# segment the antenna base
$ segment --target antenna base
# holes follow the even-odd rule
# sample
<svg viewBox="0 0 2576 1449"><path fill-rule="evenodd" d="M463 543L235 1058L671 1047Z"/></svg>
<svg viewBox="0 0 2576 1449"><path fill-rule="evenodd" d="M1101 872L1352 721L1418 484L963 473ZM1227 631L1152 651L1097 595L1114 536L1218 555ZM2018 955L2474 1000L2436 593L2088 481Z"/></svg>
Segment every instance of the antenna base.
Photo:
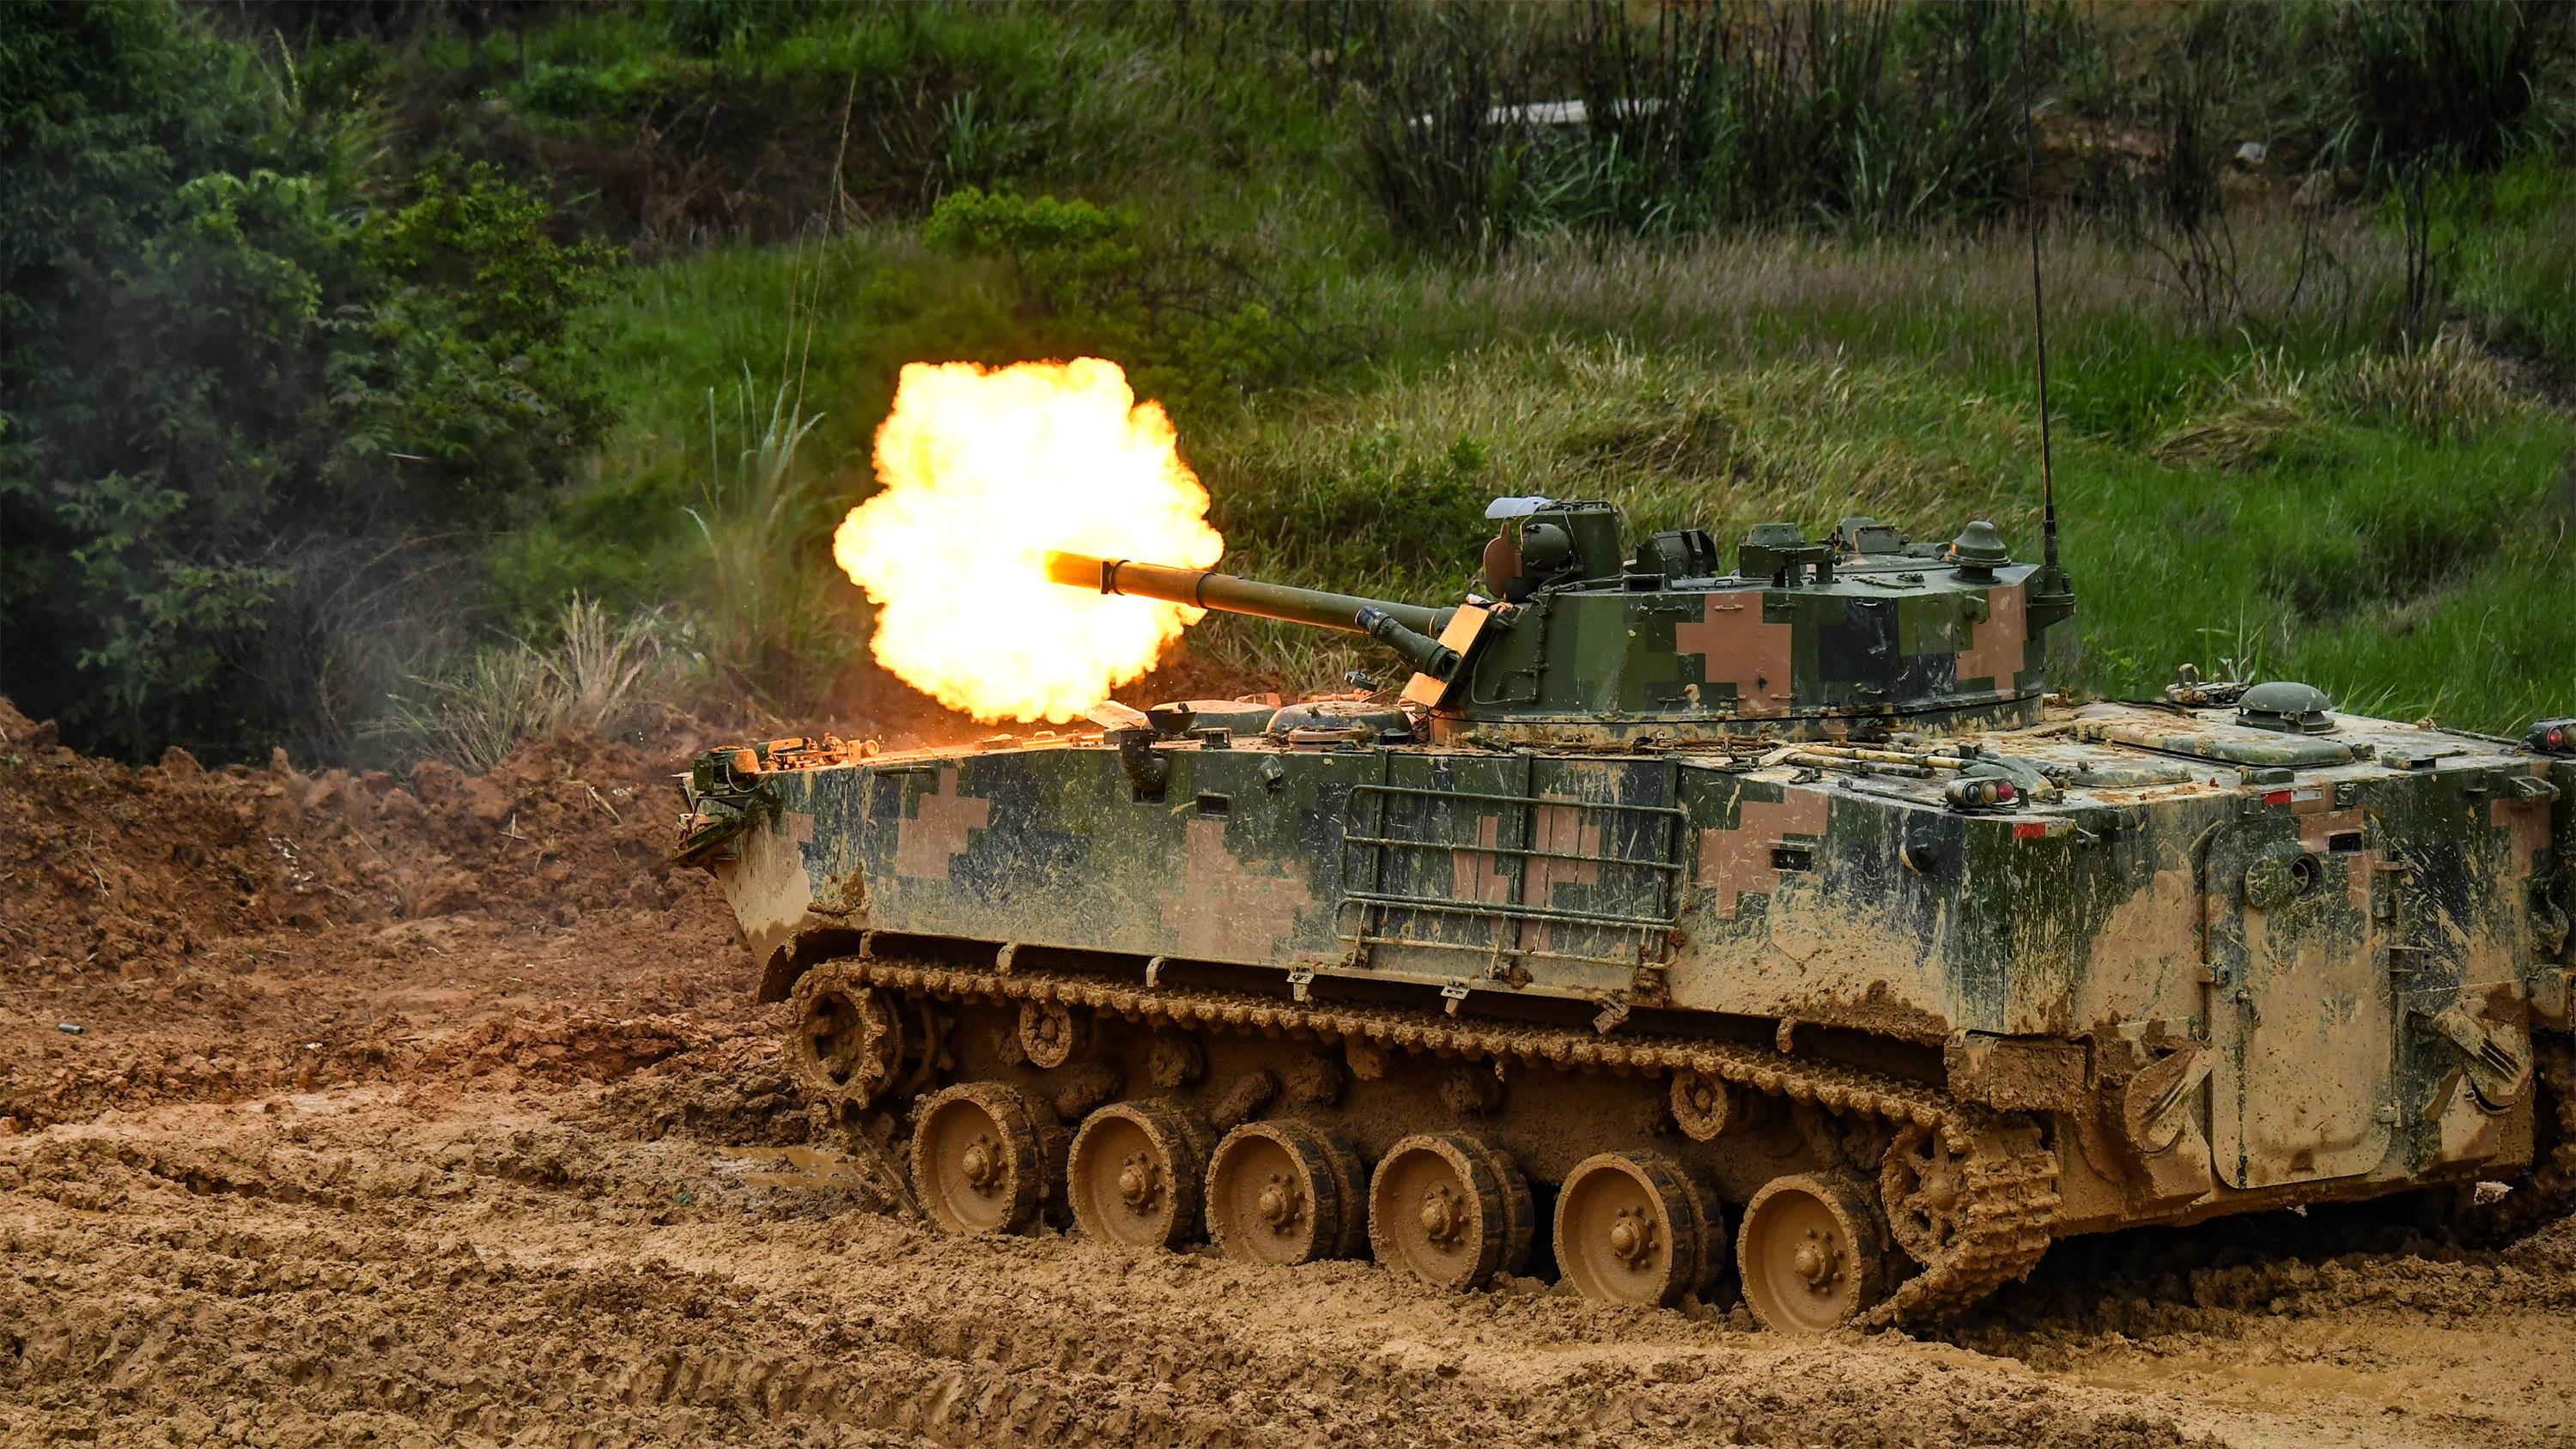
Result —
<svg viewBox="0 0 2576 1449"><path fill-rule="evenodd" d="M2044 564L2031 575L2026 586L2025 598L2026 617L2034 634L2072 617L2076 614L2076 601L2070 577L2054 561Z"/></svg>

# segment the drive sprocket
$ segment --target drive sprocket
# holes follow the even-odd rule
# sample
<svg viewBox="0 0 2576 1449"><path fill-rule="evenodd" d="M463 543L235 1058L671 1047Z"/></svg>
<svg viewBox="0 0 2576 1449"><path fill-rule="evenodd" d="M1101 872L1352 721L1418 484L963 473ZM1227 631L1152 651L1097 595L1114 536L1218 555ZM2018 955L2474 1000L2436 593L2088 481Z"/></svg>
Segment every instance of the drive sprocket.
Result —
<svg viewBox="0 0 2576 1449"><path fill-rule="evenodd" d="M851 963L827 962L808 971L797 983L789 1003L791 1025L782 1047L789 1069L810 1104L839 1115L862 1111L887 1099L914 1091L926 1083L937 1062L940 1032L935 1014L924 1006L902 1002L892 994L871 988Z"/></svg>

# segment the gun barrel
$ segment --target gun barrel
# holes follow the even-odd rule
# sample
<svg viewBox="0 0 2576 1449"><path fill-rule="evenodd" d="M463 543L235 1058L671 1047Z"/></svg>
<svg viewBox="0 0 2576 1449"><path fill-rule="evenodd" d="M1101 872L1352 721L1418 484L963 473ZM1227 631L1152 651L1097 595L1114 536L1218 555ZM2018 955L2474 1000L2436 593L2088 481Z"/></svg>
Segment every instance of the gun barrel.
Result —
<svg viewBox="0 0 2576 1449"><path fill-rule="evenodd" d="M1049 552L1046 558L1047 577L1055 583L1113 594L1151 598L1207 609L1357 633L1368 632L1358 619L1361 611L1373 609L1419 633L1436 636L1454 611L1253 581L1211 571L1186 569L1064 552Z"/></svg>

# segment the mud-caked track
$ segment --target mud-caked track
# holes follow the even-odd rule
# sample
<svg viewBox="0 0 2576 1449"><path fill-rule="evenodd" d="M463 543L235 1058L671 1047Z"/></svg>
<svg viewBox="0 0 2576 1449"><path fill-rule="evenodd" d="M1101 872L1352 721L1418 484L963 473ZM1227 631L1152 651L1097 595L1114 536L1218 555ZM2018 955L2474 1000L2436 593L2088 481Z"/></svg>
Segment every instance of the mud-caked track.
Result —
<svg viewBox="0 0 2576 1449"><path fill-rule="evenodd" d="M1521 1156L1634 1144L1637 1155L1664 1159L1715 1137L1661 1104L1717 1091L1737 1114L1771 1112L1799 1142L1770 1144L1768 1157L1812 1162L1829 1182L1903 1160L1900 1143L1937 1151L1948 1179L1932 1224L1892 1242L1875 1182L1853 1183L1857 1228L1834 1234L1828 1252L1896 1261L1829 1265L1854 1278L1911 1273L1891 1294L1860 1299L1806 1327L1829 1327L1846 1316L1880 1326L1954 1312L2027 1273L2048 1247L2055 1167L2034 1127L1859 1068L1743 1044L1598 1035L1584 1029L1484 1024L1359 1005L1310 1005L1221 990L1149 989L1070 974L980 971L898 960L846 959L815 966L794 993L788 1054L815 1095L843 1091L858 1109L887 1101L923 1051L939 1054L952 1072L999 1069L1021 1086L978 1085L983 1115L996 1094L1050 1119L1116 1110L1093 1099L1146 1094L1202 1116L1227 1129L1287 1091L1286 1111L1365 1135L1377 1123L1351 1102L1394 1067L1413 1066L1416 1090L1382 1092L1380 1139L1427 1119L1444 1119L1471 1140L1507 1144ZM1040 1124L948 1138L957 1109L934 1105L911 1155L936 1219L978 1229L1034 1226L1049 1159L1082 1218L1086 1156L1045 1152ZM946 1208L960 1153L981 1173L991 1142L1013 1142L1029 1163L1009 1176L1019 1201L1011 1211L968 1225ZM1528 1262L1531 1232L1457 1272L1453 1286L1473 1287ZM1507 1069L1537 1077L1535 1121L1516 1141L1504 1112ZM1729 1213L1726 1225L1758 1272L1767 1213ZM1135 1038L1142 1067L1120 1062L1106 1039L1121 1027ZM1198 1236L1166 1213L1157 1219L1160 1245L1177 1246ZM1781 1311L1758 1281L1748 1287L1754 1311L1767 1322ZM1386 1194L1332 1205L1337 1218L1388 1205ZM1162 1164L1185 1202L1198 1171ZM1714 1284L1728 1256L1717 1246L1695 1277ZM1582 1252L1557 1214L1556 1257ZM1588 1108L1603 1122L1593 1135L1564 1128ZM1610 1088L1587 1101L1563 1090L1579 1080ZM1239 1060L1211 1072L1212 1048L1238 1048ZM1177 1052L1191 1061L1186 1075L1163 1066ZM1212 1204L1207 1227L1223 1239L1226 1227ZM1383 1246L1388 1228L1372 1215L1371 1237ZM991 1042L1002 1049L976 1062L967 1054ZM1520 1163L1505 1163L1497 1177L1521 1178ZM908 1056L900 1043L907 1029L919 1044ZM1920 1199L1902 1185L1887 1200ZM853 1078L842 1062L869 1061ZM1684 1217L1714 1216L1696 1203Z"/></svg>
<svg viewBox="0 0 2576 1449"><path fill-rule="evenodd" d="M818 1149L780 1049L786 1010L750 1006L723 909L700 877L660 867L658 817L622 845L610 815L659 785L658 761L610 747L530 755L486 776L346 783L306 806L326 776L119 769L35 743L1 711L0 934L0 1443L1239 1444L2560 1444L2576 1433L2576 1227L2559 1221L2510 1249L2462 1248L2399 1225L2324 1236L2322 1220L2287 1219L2057 1245L2027 1278L1947 1326L1798 1341L1759 1332L1722 1285L1678 1309L1607 1307L1530 1272L1453 1294L1351 1258L1275 1267L1191 1251L1117 1250L1061 1228L962 1240L897 1202L883 1164Z"/></svg>

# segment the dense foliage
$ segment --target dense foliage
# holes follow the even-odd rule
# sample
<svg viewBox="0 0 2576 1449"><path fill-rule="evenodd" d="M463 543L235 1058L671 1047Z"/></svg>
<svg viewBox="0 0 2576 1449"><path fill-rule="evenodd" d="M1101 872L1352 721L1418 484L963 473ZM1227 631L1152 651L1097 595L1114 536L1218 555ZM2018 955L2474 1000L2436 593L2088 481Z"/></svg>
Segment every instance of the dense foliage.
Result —
<svg viewBox="0 0 2576 1449"><path fill-rule="evenodd" d="M173 741L217 755L435 747L480 759L527 730L619 717L633 692L866 730L902 692L865 667L866 607L828 562L830 525L869 489L868 441L904 361L1104 354L1170 407L1244 571L1399 593L1453 590L1491 491L1608 494L1660 527L1873 513L1928 532L1986 513L2027 539L2035 490L2025 203L2046 215L2059 473L2096 690L2151 689L2178 663L2309 676L2352 704L2500 728L2576 694L2567 389L2576 367L2571 10L2528 0L2094 6L1783 0L1659 4L1339 0L1217 5L909 0L142 2L0 8L0 688L89 743L144 756ZM1192 640L1226 667L1311 685L1354 663L1295 633L1215 621Z"/></svg>
<svg viewBox="0 0 2576 1449"><path fill-rule="evenodd" d="M483 167L395 168L368 109L307 94L289 63L216 38L167 4L12 6L0 11L0 458L0 689L94 744L139 753L172 743L232 756L278 741L341 747L382 696L400 653L436 642L420 613L457 544L528 508L579 456L601 421L602 386L578 348L573 319L595 295L604 249L550 240L545 203Z"/></svg>

